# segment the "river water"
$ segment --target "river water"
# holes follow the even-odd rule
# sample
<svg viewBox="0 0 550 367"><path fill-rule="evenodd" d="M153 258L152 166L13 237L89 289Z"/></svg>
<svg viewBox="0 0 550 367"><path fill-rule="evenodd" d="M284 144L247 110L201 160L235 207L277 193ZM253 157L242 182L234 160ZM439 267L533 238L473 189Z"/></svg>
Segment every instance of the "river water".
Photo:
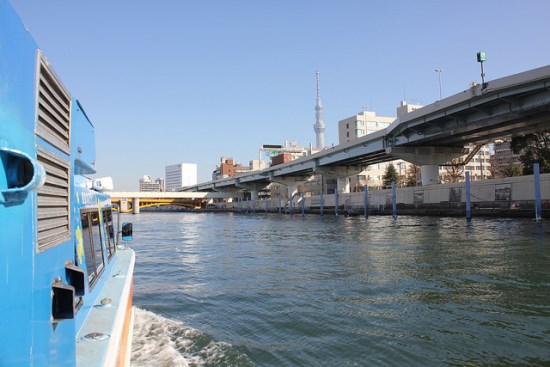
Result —
<svg viewBox="0 0 550 367"><path fill-rule="evenodd" d="M136 251L134 301L136 316L132 357L132 366L520 366L550 365L550 222L537 223L531 220L474 218L469 226L464 218L404 217L373 217L295 216L272 214L142 213L124 218L134 223L134 240L130 244Z"/></svg>

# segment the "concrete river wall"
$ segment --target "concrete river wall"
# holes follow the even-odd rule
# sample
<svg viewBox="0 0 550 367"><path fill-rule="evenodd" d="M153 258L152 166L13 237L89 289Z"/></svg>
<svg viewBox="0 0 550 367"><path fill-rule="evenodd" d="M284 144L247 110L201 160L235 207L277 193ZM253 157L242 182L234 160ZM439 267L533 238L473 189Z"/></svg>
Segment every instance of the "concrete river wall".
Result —
<svg viewBox="0 0 550 367"><path fill-rule="evenodd" d="M502 216L534 216L535 198L534 180L532 175L476 181L472 181L470 198L473 215ZM324 214L336 214L336 202L338 202L338 214L345 215L363 215L365 210L365 192L355 192L318 196L313 196L308 193L299 193L293 197L292 202L287 198L281 199L274 197L255 201L245 200L235 200L231 202L222 202L209 205L210 210L219 210L249 212L257 211L280 212L289 213L292 207L292 213L301 213L303 208L304 213L319 213L322 209ZM456 183L396 188L396 201L398 213L409 215L464 215L466 203L466 193L465 182ZM368 214L392 214L392 189L368 189ZM542 208L542 217L550 218L550 174L540 174L540 181Z"/></svg>

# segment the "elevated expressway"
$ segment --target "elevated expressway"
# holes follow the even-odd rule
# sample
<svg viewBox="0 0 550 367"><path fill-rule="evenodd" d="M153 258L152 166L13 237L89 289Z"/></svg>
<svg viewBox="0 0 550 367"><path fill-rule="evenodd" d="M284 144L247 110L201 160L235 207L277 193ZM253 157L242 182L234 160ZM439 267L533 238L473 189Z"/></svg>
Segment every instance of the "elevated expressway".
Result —
<svg viewBox="0 0 550 367"><path fill-rule="evenodd" d="M369 165L399 159L403 159L421 166L422 185L437 183L438 167L454 158L464 155L468 151L464 147L471 143L478 145L492 142L496 139L521 135L550 128L550 65L498 79L479 85L414 111L396 120L385 129L354 140L293 161L234 177L208 182L185 188L185 191L229 191L237 189L249 190L254 193L273 182L283 183L291 188L301 182L307 181L312 175L321 173L332 177L343 178L359 173Z"/></svg>

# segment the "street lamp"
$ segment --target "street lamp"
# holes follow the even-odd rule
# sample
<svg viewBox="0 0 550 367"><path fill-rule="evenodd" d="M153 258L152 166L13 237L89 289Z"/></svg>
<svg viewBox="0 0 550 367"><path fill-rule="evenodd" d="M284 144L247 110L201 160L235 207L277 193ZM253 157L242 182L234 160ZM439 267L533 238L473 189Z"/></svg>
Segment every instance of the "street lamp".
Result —
<svg viewBox="0 0 550 367"><path fill-rule="evenodd" d="M441 73L445 71L442 69L435 69L435 73L436 71L438 74L439 83L439 87L440 101L442 98L442 90L441 77Z"/></svg>
<svg viewBox="0 0 550 367"><path fill-rule="evenodd" d="M483 65L483 62L486 61L486 56L485 52L478 52L477 55L477 62L479 62L481 66L482 87L483 88L487 87L486 86L484 78L485 76Z"/></svg>

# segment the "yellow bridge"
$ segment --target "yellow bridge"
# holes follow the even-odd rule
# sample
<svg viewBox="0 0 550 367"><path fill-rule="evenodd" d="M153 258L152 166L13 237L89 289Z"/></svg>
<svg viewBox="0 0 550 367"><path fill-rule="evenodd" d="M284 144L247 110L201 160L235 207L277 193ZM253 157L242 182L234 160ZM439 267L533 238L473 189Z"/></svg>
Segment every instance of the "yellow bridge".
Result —
<svg viewBox="0 0 550 367"><path fill-rule="evenodd" d="M118 205L122 213L132 212L135 214L139 213L142 208L161 206L177 206L195 209L203 207L210 199L225 198L235 197L235 193L211 192L108 192L111 198L111 202Z"/></svg>

